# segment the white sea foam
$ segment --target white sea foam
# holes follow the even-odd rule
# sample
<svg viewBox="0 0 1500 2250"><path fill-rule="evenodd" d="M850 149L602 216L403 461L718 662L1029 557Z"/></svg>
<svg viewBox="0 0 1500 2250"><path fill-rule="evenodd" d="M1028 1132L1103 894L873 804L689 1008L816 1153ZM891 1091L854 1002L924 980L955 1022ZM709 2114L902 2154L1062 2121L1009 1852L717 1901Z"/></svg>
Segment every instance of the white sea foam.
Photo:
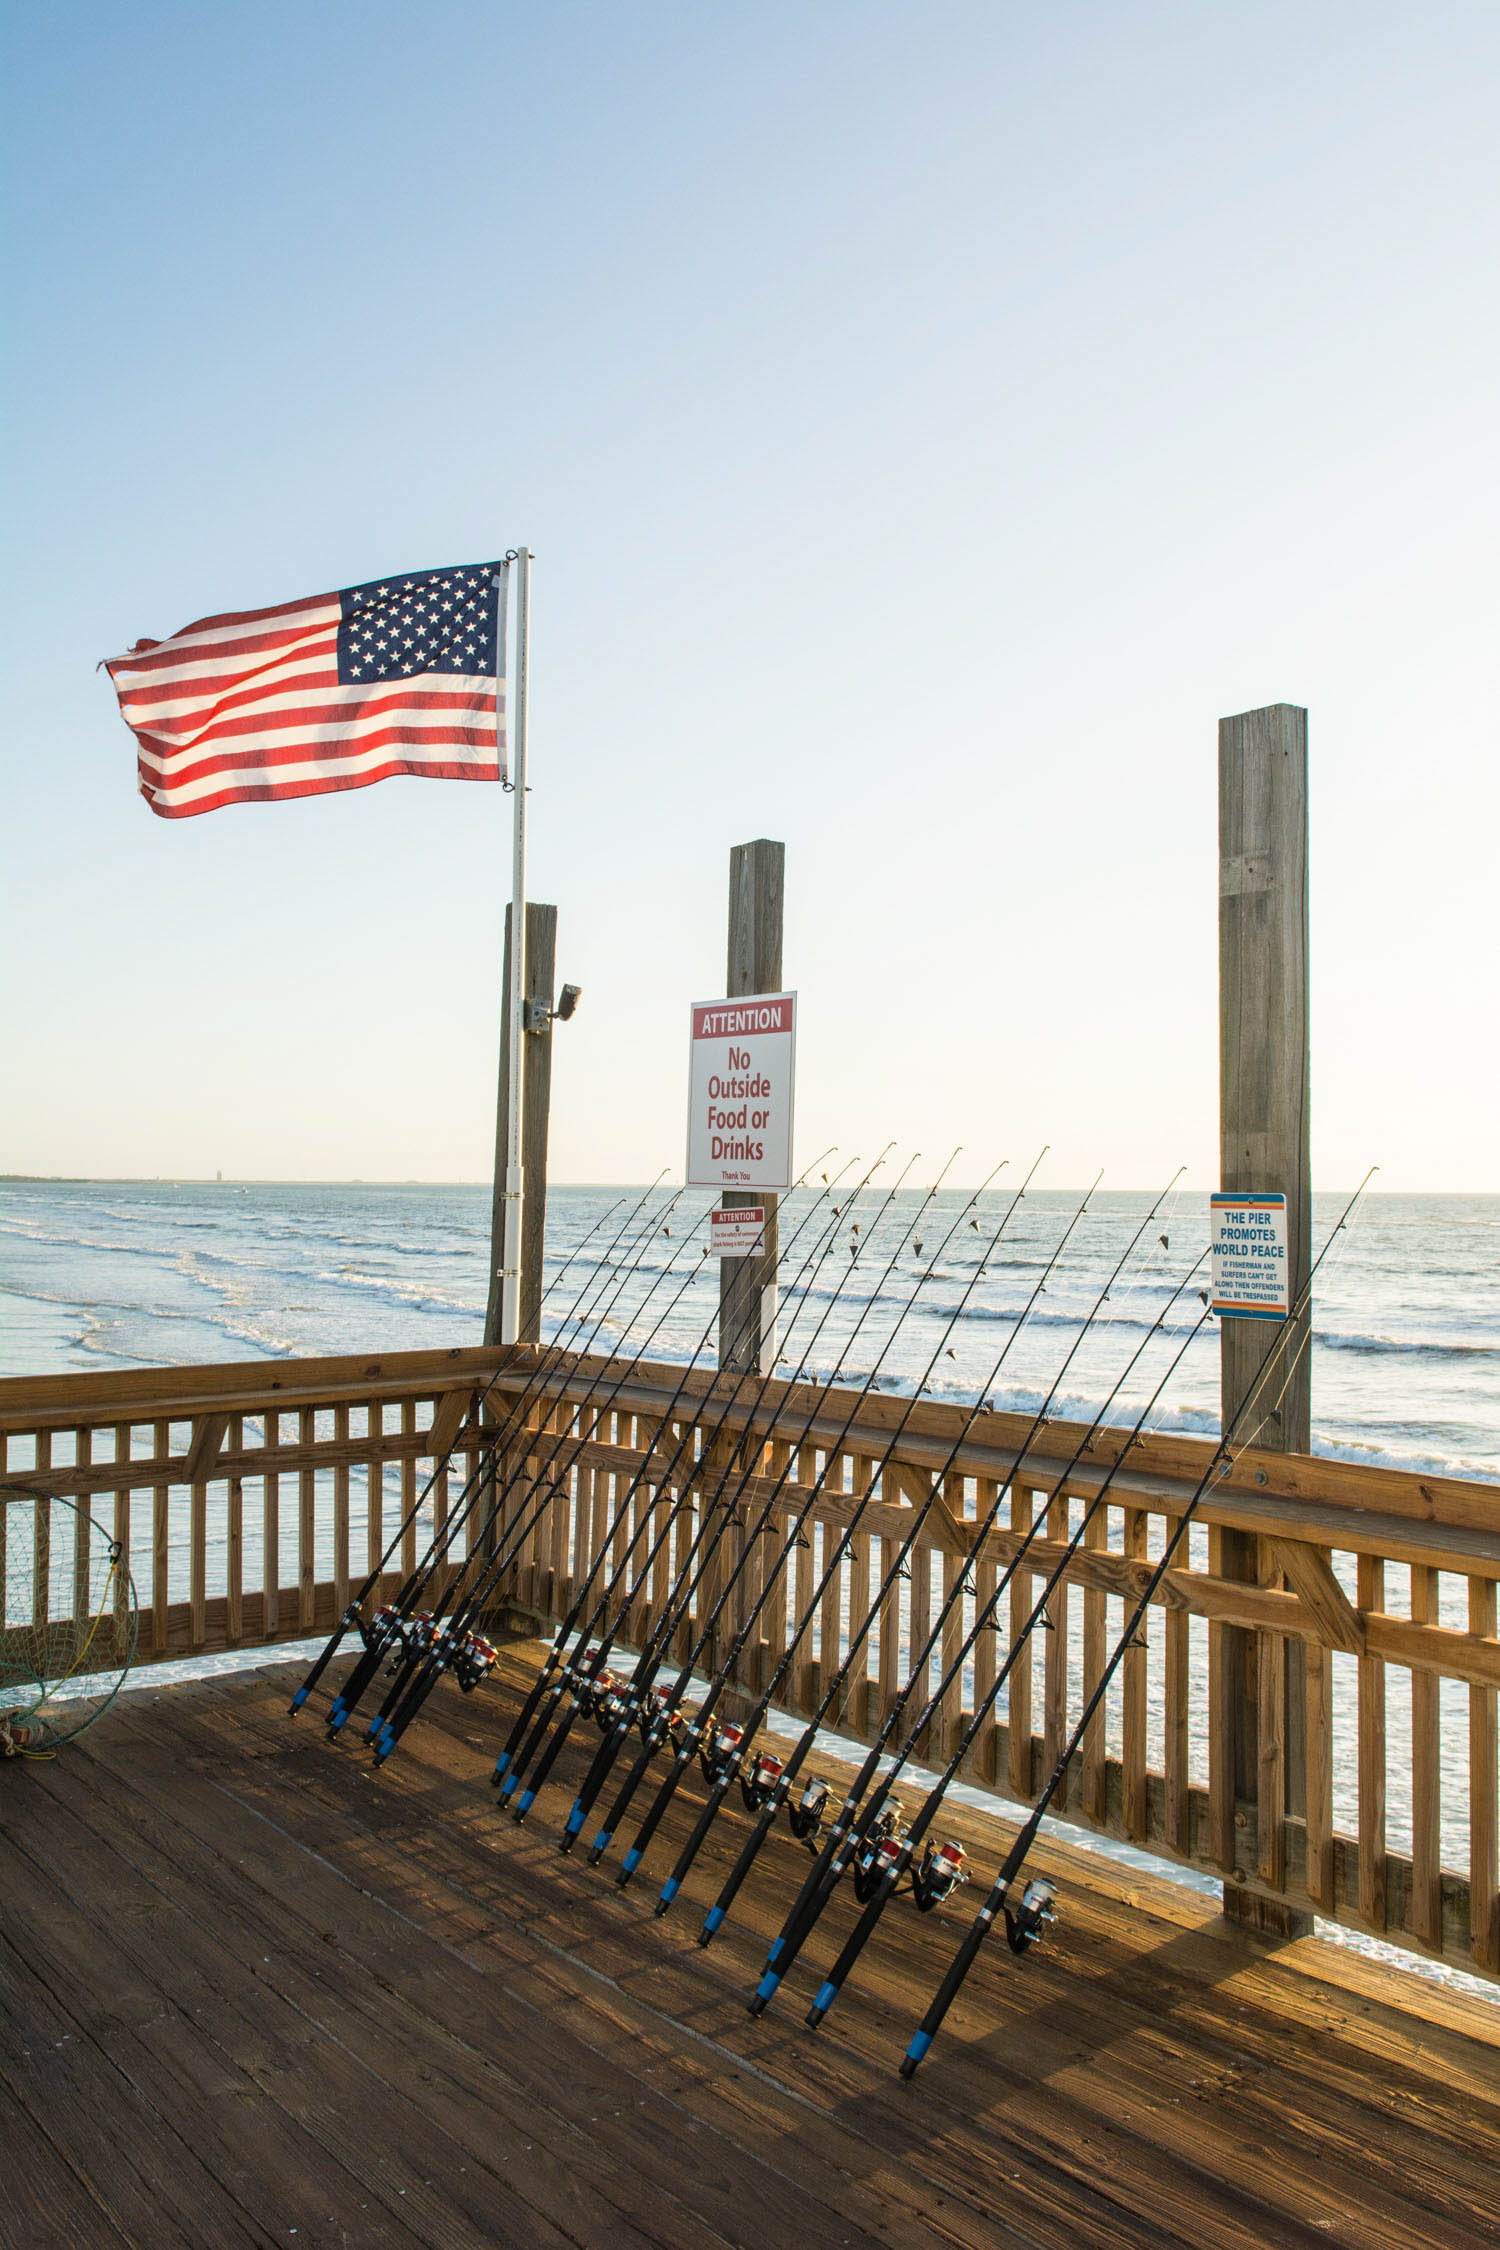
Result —
<svg viewBox="0 0 1500 2250"><path fill-rule="evenodd" d="M327 1187L13 1182L0 1191L0 1365L11 1369L443 1345L473 1338L488 1294L489 1188ZM781 1325L785 1366L856 1381L875 1367L878 1388L907 1393L937 1352L928 1395L971 1400L1002 1353L994 1403L1037 1412L1149 1196L1096 1196L1019 1328L1018 1319L1078 1207L1076 1195L1030 1193L993 1242L1010 1197L1002 1188L971 1215L961 1194L846 1197L825 1255L817 1246L831 1209L821 1204L790 1254ZM1313 1364L1315 1448L1331 1456L1426 1471L1499 1476L1500 1199L1372 1197L1320 1282ZM1204 1206L1184 1196L1143 1244L1151 1262L1129 1267L1075 1357L1052 1412L1091 1418L1142 1341L1148 1348L1111 1410L1113 1420L1133 1422L1169 1353L1184 1343L1196 1309L1184 1291L1159 1335L1152 1327L1204 1243ZM661 1193L622 1236L605 1272L585 1253L562 1288L589 1291L600 1338L638 1346L700 1243L706 1199ZM1210 1435L1217 1427L1217 1352L1211 1332L1189 1344L1152 1426ZM605 1212L622 1205L621 1189L552 1189L549 1200L549 1271L554 1275ZM653 1344L656 1356L692 1349L711 1320L716 1276L703 1267ZM811 1204L798 1196L783 1205L783 1244ZM639 1197L638 1190L598 1239L601 1258ZM1338 1212L1333 1202L1320 1205L1320 1229ZM859 1256L847 1255L857 1218ZM967 1292L964 1314L941 1334Z"/></svg>

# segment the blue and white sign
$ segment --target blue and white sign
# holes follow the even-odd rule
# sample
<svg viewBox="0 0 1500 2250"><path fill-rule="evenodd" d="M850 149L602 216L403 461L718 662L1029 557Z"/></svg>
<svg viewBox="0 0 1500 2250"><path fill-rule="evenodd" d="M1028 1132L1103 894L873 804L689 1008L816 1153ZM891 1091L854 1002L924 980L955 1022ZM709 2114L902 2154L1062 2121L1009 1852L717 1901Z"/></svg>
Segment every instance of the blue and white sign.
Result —
<svg viewBox="0 0 1500 2250"><path fill-rule="evenodd" d="M1211 1295L1213 1312L1221 1317L1285 1320L1290 1312L1290 1290L1286 1194L1281 1192L1235 1194L1224 1192L1211 1194Z"/></svg>

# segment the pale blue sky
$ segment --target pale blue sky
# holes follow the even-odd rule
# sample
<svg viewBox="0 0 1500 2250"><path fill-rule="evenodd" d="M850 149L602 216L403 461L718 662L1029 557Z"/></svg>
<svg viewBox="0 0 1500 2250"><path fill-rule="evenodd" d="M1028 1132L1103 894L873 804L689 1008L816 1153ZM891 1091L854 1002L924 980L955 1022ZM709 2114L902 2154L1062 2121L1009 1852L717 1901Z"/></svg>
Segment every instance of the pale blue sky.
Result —
<svg viewBox="0 0 1500 2250"><path fill-rule="evenodd" d="M1155 1182L1185 1158L1204 1189L1215 1168L1215 732L1219 714L1282 699L1310 706L1313 771L1315 1177L1335 1187L1379 1160L1387 1188L1500 1188L1495 977L1496 264L1500 13L1493 7L682 5L63 5L10 8L12 534L6 554L4 1170L474 1179L489 1169L509 808L497 790L401 781L341 796L160 823L135 795L133 749L96 660L197 617L529 544L537 551L532 889L561 908L561 966L586 998L558 1044L553 1155L561 1178L642 1177L682 1157L688 1001L721 989L727 848L759 832L788 841L787 981L803 993L799 1142L967 1144L969 1172L1052 1141L1051 1177Z"/></svg>

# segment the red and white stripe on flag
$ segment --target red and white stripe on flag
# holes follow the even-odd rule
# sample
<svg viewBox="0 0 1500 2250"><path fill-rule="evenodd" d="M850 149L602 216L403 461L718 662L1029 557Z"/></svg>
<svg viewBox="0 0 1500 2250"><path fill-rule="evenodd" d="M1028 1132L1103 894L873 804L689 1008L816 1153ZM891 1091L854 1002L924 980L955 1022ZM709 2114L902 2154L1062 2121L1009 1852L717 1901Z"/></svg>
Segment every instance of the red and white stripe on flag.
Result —
<svg viewBox="0 0 1500 2250"><path fill-rule="evenodd" d="M427 571L259 610L205 617L162 642L143 641L105 665L138 746L139 786L150 807L164 818L183 818L235 802L276 800L365 786L394 775L505 781L505 689L496 662L504 564L492 563Z"/></svg>

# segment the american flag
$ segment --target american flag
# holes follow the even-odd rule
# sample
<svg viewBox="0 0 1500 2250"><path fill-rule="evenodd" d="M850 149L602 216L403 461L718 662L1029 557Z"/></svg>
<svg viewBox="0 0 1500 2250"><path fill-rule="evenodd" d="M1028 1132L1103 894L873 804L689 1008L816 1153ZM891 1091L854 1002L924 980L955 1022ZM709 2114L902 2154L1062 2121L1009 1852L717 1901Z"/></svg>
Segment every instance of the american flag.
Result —
<svg viewBox="0 0 1500 2250"><path fill-rule="evenodd" d="M294 797L364 786L394 775L505 781L504 682L496 677L504 564L492 561L417 572L270 608L201 618L165 641L138 641L125 655L105 662L125 720L137 737L139 786L151 809L166 818L188 817L230 803Z"/></svg>

